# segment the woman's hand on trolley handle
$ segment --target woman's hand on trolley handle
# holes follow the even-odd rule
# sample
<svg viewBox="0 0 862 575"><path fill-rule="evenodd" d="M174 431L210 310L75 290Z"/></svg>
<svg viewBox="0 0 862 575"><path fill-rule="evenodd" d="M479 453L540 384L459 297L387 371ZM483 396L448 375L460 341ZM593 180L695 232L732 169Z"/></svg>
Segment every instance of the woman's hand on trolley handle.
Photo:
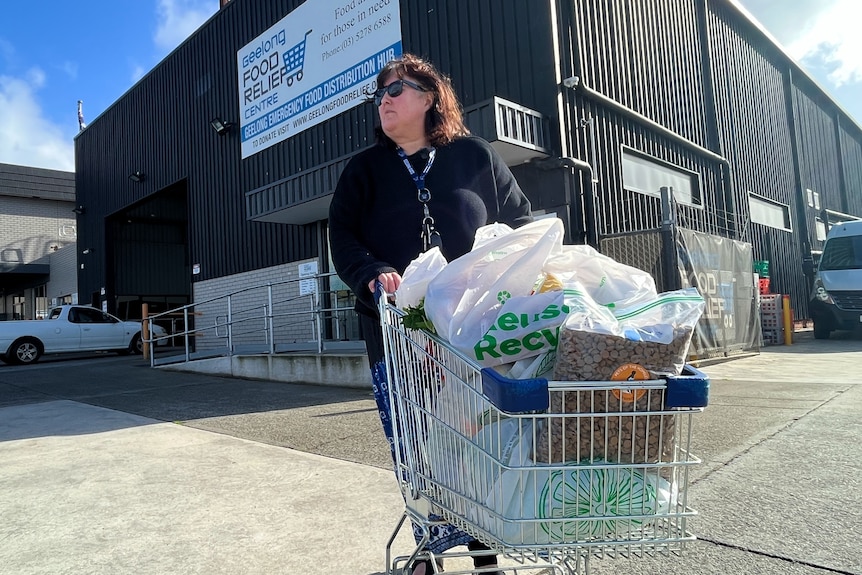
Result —
<svg viewBox="0 0 862 575"><path fill-rule="evenodd" d="M379 275L368 283L368 287L371 292L375 293L377 289L378 281L381 286L384 293L391 295L395 293L401 283L402 279L400 274L396 272L384 272Z"/></svg>

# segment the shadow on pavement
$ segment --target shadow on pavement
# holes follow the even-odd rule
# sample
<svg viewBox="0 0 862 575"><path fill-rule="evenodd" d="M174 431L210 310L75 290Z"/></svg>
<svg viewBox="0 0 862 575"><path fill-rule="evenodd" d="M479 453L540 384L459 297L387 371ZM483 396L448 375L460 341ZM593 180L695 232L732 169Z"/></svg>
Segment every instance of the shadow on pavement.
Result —
<svg viewBox="0 0 862 575"><path fill-rule="evenodd" d="M147 424L143 418L165 422L184 422L214 419L251 414L263 414L313 408L315 417L353 416L377 413L370 390L339 388L232 378L152 369L139 357L104 356L62 361L41 362L28 366L8 366L0 371L0 408L66 400L106 408L139 417L114 420L110 428ZM81 423L83 432L87 432L87 423Z"/></svg>

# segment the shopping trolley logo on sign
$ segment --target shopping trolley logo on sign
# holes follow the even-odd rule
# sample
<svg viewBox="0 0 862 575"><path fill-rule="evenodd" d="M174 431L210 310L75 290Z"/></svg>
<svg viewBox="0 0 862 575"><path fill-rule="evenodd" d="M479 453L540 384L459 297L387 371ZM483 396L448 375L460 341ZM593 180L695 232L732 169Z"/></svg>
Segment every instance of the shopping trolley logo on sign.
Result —
<svg viewBox="0 0 862 575"><path fill-rule="evenodd" d="M291 86L295 80L302 81L307 38L311 34L313 30L308 30L305 34L303 40L283 53L282 57L285 70L287 86Z"/></svg>

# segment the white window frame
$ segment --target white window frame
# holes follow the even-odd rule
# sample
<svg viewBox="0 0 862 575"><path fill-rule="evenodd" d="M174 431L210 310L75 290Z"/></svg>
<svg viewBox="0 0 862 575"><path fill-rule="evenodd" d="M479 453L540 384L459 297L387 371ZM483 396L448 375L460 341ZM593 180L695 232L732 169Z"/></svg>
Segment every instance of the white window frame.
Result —
<svg viewBox="0 0 862 575"><path fill-rule="evenodd" d="M632 182L631 178L626 179L626 162L633 160L637 161L642 165L648 165L654 172L667 174L673 178L688 181L688 189L681 189L671 184L670 186L664 185L659 187L672 187L674 191L674 199L677 203L699 209L703 209L703 201L701 191L701 178L699 173L686 169L624 145L621 149L620 162L624 189L633 192L655 197L661 197L660 188L655 190L647 188L637 181Z"/></svg>
<svg viewBox="0 0 862 575"><path fill-rule="evenodd" d="M757 224L792 233L793 231L791 215L789 205L781 203L758 194L748 191L749 211L751 222ZM779 213L784 221L783 225L777 225L777 216ZM764 210L768 210L772 217L763 217Z"/></svg>

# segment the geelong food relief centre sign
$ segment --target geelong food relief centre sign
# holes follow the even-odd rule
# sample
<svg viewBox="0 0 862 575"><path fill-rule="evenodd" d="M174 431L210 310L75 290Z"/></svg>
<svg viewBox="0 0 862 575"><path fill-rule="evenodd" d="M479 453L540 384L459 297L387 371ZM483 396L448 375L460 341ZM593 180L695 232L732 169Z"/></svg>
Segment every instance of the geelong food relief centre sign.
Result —
<svg viewBox="0 0 862 575"><path fill-rule="evenodd" d="M238 51L237 58L242 159L246 158L362 103L373 89L376 75L388 61L402 54L399 0L309 0Z"/></svg>

